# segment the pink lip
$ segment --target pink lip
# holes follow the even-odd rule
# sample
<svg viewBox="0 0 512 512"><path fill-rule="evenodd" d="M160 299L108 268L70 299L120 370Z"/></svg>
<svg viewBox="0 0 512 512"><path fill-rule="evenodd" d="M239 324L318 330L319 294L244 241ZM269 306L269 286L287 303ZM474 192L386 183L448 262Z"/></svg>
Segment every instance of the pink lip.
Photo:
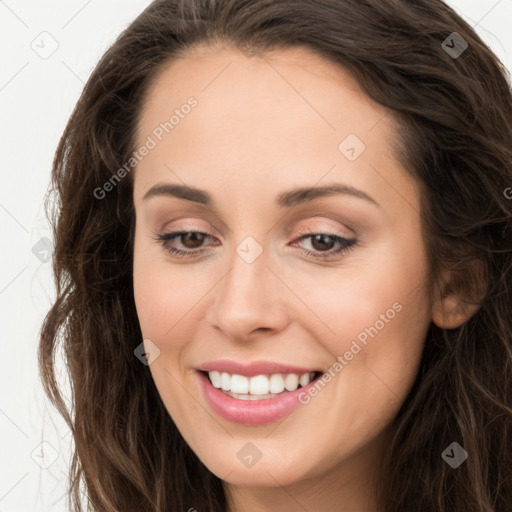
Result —
<svg viewBox="0 0 512 512"><path fill-rule="evenodd" d="M258 375L266 375L278 373L287 374L291 373L300 374L322 371L317 369L306 368L272 362L262 361L256 361L248 364L244 364L229 360L217 360L204 363L196 368L201 371L213 371L226 372L230 374L236 374L250 377Z"/></svg>
<svg viewBox="0 0 512 512"><path fill-rule="evenodd" d="M308 392L308 388L316 383L316 379L304 387L299 388L291 392L284 392L275 397L252 401L236 399L226 394L212 385L207 375L197 371L206 400L214 412L224 419L231 422L248 425L260 425L281 419L289 414L301 404L299 400L299 394Z"/></svg>

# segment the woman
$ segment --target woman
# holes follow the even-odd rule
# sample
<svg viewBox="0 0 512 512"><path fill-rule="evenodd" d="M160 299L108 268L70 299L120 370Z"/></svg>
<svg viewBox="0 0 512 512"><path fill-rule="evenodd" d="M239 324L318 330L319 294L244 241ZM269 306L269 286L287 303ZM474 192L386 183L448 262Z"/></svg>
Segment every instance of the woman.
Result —
<svg viewBox="0 0 512 512"><path fill-rule="evenodd" d="M59 144L52 173L58 199L54 213L57 298L45 321L40 344L40 366L44 388L72 429L76 450L70 470L73 508L80 510L80 484L94 510L325 511L507 511L512 503L511 467L512 277L512 96L503 66L470 27L441 1L349 0L294 1L156 0L122 33L93 71ZM73 390L73 410L66 410L52 363L61 339Z"/></svg>

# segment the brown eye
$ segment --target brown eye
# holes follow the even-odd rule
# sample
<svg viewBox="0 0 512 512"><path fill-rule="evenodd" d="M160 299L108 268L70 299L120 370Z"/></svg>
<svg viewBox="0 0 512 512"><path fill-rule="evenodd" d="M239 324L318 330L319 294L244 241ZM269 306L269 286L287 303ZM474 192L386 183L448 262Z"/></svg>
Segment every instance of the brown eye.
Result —
<svg viewBox="0 0 512 512"><path fill-rule="evenodd" d="M195 249L201 246L204 240L206 235L200 232L189 232L185 233L179 234L179 238L183 246L184 246L190 249Z"/></svg>
<svg viewBox="0 0 512 512"><path fill-rule="evenodd" d="M305 233L294 243L308 241L310 248L303 248L307 255L315 258L324 259L335 258L336 256L340 256L354 248L357 242L355 239L348 239L342 236L332 233Z"/></svg>
<svg viewBox="0 0 512 512"><path fill-rule="evenodd" d="M213 237L207 233L196 231L180 231L176 232L156 234L156 238L161 244L165 250L174 255L179 256L188 256L197 255L204 250L203 243L205 240ZM182 247L183 248L176 247L175 245Z"/></svg>
<svg viewBox="0 0 512 512"><path fill-rule="evenodd" d="M311 244L314 249L320 251L326 251L332 249L331 245L334 245L335 241L333 237L329 235L321 234L316 235L311 235Z"/></svg>

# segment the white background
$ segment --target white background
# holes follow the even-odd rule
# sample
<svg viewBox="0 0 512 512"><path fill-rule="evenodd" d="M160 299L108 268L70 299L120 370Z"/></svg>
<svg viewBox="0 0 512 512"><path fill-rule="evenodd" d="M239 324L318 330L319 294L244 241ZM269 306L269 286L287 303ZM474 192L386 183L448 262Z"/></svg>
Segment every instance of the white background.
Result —
<svg viewBox="0 0 512 512"><path fill-rule="evenodd" d="M65 511L66 469L69 463L71 437L67 427L45 400L39 381L36 355L41 322L54 297L50 261L43 262L45 252L40 248L38 258L31 249L44 237L52 239L42 205L48 184L52 159L60 136L83 86L94 66L107 47L128 23L149 4L149 0L92 0L44 1L0 0L0 39L2 59L0 69L0 139L2 143L0 166L2 185L0 191L0 216L2 255L0 270L0 306L2 313L0 398L0 512ZM512 71L512 0L450 0L450 4L471 24L507 67ZM51 56L43 58L34 51L38 44L42 53L59 45Z"/></svg>

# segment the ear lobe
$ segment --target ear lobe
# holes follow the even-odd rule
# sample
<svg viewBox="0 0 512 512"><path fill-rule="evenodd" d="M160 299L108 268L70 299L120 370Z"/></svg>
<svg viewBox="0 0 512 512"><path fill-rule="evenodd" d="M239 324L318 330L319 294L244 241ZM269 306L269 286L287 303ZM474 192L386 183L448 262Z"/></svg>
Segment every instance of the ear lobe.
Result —
<svg viewBox="0 0 512 512"><path fill-rule="evenodd" d="M460 326L471 318L479 309L487 291L484 275L482 262L474 260L468 267L462 270L448 270L441 273L440 283L437 287L434 299L432 305L432 320L434 324L443 329L453 329Z"/></svg>
<svg viewBox="0 0 512 512"><path fill-rule="evenodd" d="M432 321L439 327L445 329L453 329L458 327L464 323L472 317L480 307L480 304L467 303L462 301L456 294L452 293L444 297L435 302L432 309Z"/></svg>

